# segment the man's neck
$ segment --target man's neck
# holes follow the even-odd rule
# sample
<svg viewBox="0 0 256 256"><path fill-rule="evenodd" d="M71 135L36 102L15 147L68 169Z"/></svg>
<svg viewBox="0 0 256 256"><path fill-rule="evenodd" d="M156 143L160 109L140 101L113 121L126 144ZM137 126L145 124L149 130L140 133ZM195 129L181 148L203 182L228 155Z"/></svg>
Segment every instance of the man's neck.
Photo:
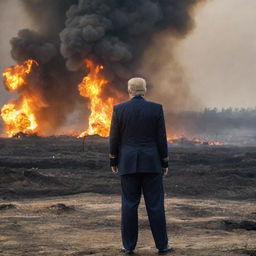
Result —
<svg viewBox="0 0 256 256"><path fill-rule="evenodd" d="M130 98L140 98L138 97L144 98L144 96L142 95L134 95L136 96L130 95Z"/></svg>
<svg viewBox="0 0 256 256"><path fill-rule="evenodd" d="M135 95L137 96L133 96L129 99L132 100L134 99L135 100L145 100L143 96L141 95Z"/></svg>

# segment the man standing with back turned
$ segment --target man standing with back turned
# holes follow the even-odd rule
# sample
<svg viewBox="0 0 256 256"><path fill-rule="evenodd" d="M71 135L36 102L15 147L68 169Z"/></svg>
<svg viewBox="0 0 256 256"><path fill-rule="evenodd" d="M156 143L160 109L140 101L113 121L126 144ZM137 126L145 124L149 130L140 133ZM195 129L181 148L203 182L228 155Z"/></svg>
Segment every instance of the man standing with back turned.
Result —
<svg viewBox="0 0 256 256"><path fill-rule="evenodd" d="M140 78L133 78L128 81L128 89L130 100L114 106L113 110L109 141L110 151L110 165L114 173L120 173L122 193L122 203L121 226L122 239L123 245L122 252L126 254L132 254L136 246L138 235L138 208L141 196L141 192L143 192L150 225L156 247L158 250L159 254L165 254L173 250L168 244L168 239L166 229L166 224L164 202L163 175L167 175L168 171L168 150L163 110L162 105L144 99L146 92L146 83L144 79Z"/></svg>

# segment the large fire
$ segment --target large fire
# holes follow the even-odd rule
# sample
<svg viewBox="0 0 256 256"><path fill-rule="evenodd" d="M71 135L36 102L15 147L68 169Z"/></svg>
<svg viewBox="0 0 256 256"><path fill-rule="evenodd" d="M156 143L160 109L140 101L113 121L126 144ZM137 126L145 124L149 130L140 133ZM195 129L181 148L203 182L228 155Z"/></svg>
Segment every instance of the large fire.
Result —
<svg viewBox="0 0 256 256"><path fill-rule="evenodd" d="M10 137L20 132L29 134L31 133L35 133L38 126L35 116L32 110L32 102L34 98L30 97L26 94L22 94L18 101L12 103L6 104L2 107L1 112L1 116L4 122L6 134ZM6 88L10 91L16 91L27 84L27 77L31 71L33 65L39 65L36 61L29 59L22 64L10 67L5 70L3 74L4 81Z"/></svg>
<svg viewBox="0 0 256 256"><path fill-rule="evenodd" d="M1 116L6 126L6 131L7 135L11 137L12 136L20 132L28 134L36 132L35 131L38 126L34 115L30 108L29 100L24 98L19 108L14 104L12 103L4 105L1 110Z"/></svg>
<svg viewBox="0 0 256 256"><path fill-rule="evenodd" d="M80 134L79 138L80 137L97 134L101 136L106 137L109 135L109 131L111 122L112 109L115 102L114 98L111 97L103 98L102 94L104 87L109 83L103 76L101 72L104 66L100 65L96 65L90 60L86 60L86 64L90 71L88 75L84 77L83 81L79 85L79 91L81 96L89 98L89 107L91 112L89 118L89 125L87 130Z"/></svg>
<svg viewBox="0 0 256 256"><path fill-rule="evenodd" d="M4 82L7 90L12 91L19 91L20 97L15 101L13 101L3 106L1 110L1 116L4 122L6 134L10 137L20 133L31 134L39 132L41 134L45 133L41 130L40 123L38 123L37 116L35 110L39 107L44 107L44 103L40 100L40 96L37 92L25 85L29 85L29 75L32 71L33 67L40 65L35 61L30 59L21 64L6 68L3 74ZM89 72L84 78L78 87L80 95L89 99L89 105L90 113L88 123L88 127L84 132L79 135L79 137L96 134L104 137L108 137L111 121L112 109L114 104L118 102L111 97L107 97L102 94L108 82L104 77L102 73L103 65L97 65L90 60L86 60L86 64Z"/></svg>
<svg viewBox="0 0 256 256"><path fill-rule="evenodd" d="M10 137L20 133L31 134L37 133L41 135L48 133L44 130L38 115L38 109L40 109L47 106L41 98L39 92L35 90L29 78L30 73L36 71L33 67L40 65L35 61L30 59L21 64L6 68L3 74L4 82L7 90L12 91L17 91L19 94L19 98L3 106L0 113L5 125L5 132ZM78 86L79 91L81 96L89 99L89 105L90 113L88 123L88 128L77 137L83 137L87 135L99 135L103 137L108 137L111 123L112 108L114 104L118 103L117 98L123 98L123 94L118 94L117 97L107 97L105 93L109 82L104 76L102 72L104 66L95 64L93 61L86 59L86 65L89 70L89 72ZM170 144L195 145L225 145L224 142L212 140L205 140L197 138L186 138L185 136L173 135L167 138Z"/></svg>

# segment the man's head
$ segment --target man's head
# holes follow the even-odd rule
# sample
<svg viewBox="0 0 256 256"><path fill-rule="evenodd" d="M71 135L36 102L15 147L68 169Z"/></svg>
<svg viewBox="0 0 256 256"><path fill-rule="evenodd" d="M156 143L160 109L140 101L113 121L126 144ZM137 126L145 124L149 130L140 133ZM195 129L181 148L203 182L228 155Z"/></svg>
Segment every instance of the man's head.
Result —
<svg viewBox="0 0 256 256"><path fill-rule="evenodd" d="M131 78L128 82L128 92L130 96L130 97L139 96L137 95L144 96L145 96L147 90L146 86L146 82L143 78L135 77L133 78Z"/></svg>

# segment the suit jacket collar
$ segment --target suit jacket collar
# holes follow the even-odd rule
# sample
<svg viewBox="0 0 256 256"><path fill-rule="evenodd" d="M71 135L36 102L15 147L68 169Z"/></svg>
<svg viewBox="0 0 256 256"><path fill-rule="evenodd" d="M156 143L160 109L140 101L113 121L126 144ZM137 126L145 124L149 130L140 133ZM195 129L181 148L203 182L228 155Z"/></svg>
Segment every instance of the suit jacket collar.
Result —
<svg viewBox="0 0 256 256"><path fill-rule="evenodd" d="M142 96L138 95L139 96L135 96L130 99L132 100L145 100Z"/></svg>

